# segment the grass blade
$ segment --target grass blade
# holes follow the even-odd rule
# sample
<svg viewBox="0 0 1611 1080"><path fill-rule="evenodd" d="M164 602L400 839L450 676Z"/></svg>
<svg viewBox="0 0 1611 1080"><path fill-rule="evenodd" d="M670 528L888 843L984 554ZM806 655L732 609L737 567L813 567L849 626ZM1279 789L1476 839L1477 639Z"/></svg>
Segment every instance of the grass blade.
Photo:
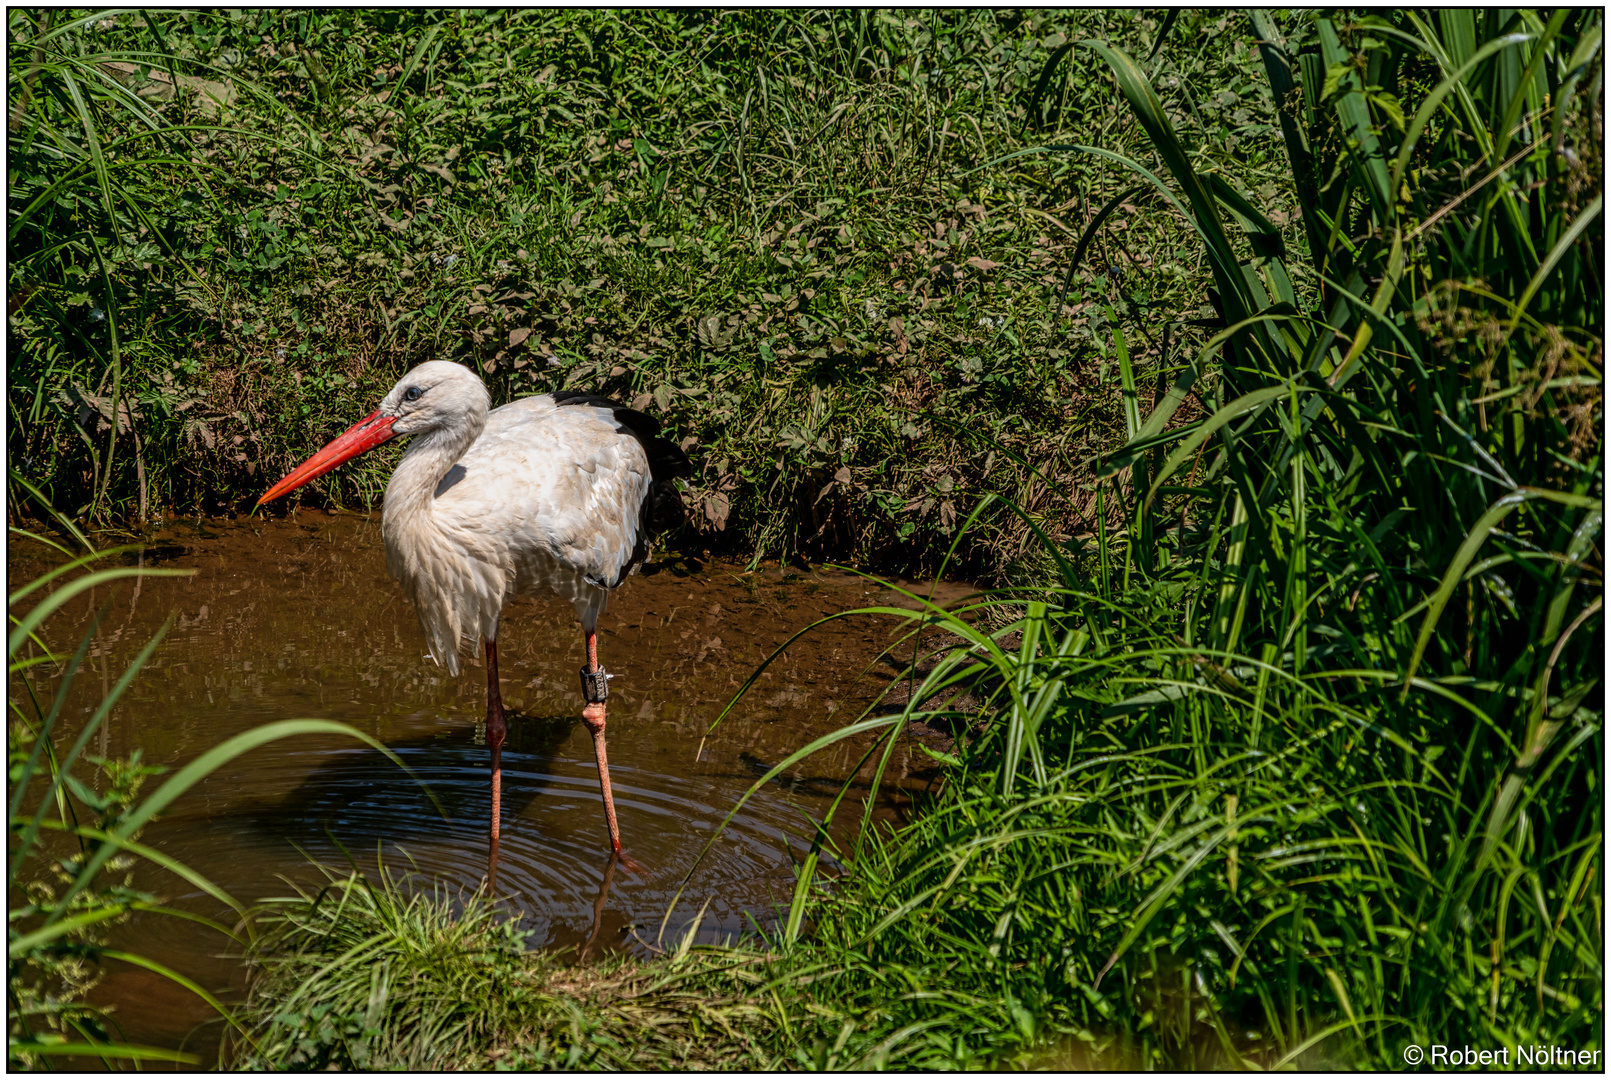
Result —
<svg viewBox="0 0 1611 1080"><path fill-rule="evenodd" d="M144 801L109 834L112 841L104 844L85 864L61 898L40 933L54 925L76 895L83 890L122 844L154 817L208 774L235 758L281 738L312 734L330 734L358 740L377 750L400 768L413 775L400 757L373 737L346 724L317 719L294 719L273 722L238 735L211 749L180 770Z"/></svg>
<svg viewBox="0 0 1611 1080"><path fill-rule="evenodd" d="M1452 596L1466 568L1486 541L1494 528L1514 509L1530 498L1527 492L1516 492L1503 497L1490 506L1474 525L1451 561L1437 590L1433 593L1428 611L1417 637L1410 659L1406 666L1399 698L1400 703L1406 700L1411 683L1440 617Z"/></svg>

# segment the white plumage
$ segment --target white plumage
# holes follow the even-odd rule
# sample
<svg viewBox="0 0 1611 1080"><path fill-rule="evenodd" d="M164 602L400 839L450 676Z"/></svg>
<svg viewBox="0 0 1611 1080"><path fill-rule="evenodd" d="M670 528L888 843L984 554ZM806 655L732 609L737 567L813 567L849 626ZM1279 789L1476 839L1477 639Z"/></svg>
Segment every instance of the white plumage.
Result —
<svg viewBox="0 0 1611 1080"><path fill-rule="evenodd" d="M413 437L386 489L382 525L388 568L414 604L435 660L457 676L461 652L476 656L485 644L488 674L488 740L492 750L492 840L498 839L501 748L506 732L497 673L496 644L501 612L513 597L552 591L572 603L582 623L586 649L583 718L593 735L612 848L620 851L604 744L606 676L596 660L596 625L608 594L646 559L652 534L682 518L682 506L670 481L688 469L683 453L659 435L655 420L601 397L571 393L535 396L490 410L490 397L480 378L460 364L432 360L413 369L390 390L378 409L303 463L258 500L261 505L398 436Z"/></svg>
<svg viewBox="0 0 1611 1080"><path fill-rule="evenodd" d="M383 401L380 412L398 415L393 431L417 434L387 486L382 527L389 571L414 603L435 658L457 675L460 651L479 656L481 640L496 641L500 612L513 597L553 591L573 605L587 634L593 631L611 588L637 567L646 548L644 513L653 477L645 447L607 408L588 404L561 405L550 394L522 399L492 410L482 381L460 365L434 360L414 369ZM423 390L416 403L402 400L412 386Z"/></svg>

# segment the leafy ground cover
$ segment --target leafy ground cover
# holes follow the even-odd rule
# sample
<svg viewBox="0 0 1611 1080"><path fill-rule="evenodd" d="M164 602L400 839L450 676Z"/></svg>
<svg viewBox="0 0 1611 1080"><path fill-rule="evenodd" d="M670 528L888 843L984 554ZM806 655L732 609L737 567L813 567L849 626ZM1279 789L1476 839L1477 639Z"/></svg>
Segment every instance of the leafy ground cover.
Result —
<svg viewBox="0 0 1611 1080"><path fill-rule="evenodd" d="M1157 57L1172 111L1205 166L1229 165L1276 221L1299 222L1265 83L1246 44L1213 49L1232 17L1190 15L1162 42L1157 19L1114 12L462 12L266 11L89 15L11 11L10 454L16 473L76 517L135 519L170 512L229 511L360 414L411 364L437 356L472 364L491 382L496 400L558 387L595 389L653 408L695 453L690 543L762 554L932 565L981 491L1004 492L1063 537L1095 532L1094 455L1122 439L1125 393L1147 403L1164 372L1200 345L1210 309L1201 253L1184 244L1169 207L1108 159L1065 151L997 160L1031 146L1092 141L1125 153L1143 133L1075 37L1095 35ZM961 553L975 571L995 571L1032 546L1019 519L995 514L971 531ZM322 482L316 500L372 504L393 461L385 458ZM1134 385L1126 391L1112 341L1116 323L1127 328Z"/></svg>
<svg viewBox="0 0 1611 1080"><path fill-rule="evenodd" d="M535 15L623 34L568 37L619 101L676 101L677 122L629 122L581 149L619 167L586 181L597 203L557 202L524 221L567 222L564 243L521 248L591 288L581 327L632 272L687 303L677 361L707 381L645 378L645 362L558 346L555 330L525 321L480 343L494 378L599 378L697 425L707 469L691 497L771 551L806 543L805 495L833 515L866 484L957 460L948 490L908 488L855 544L857 553L940 551L957 536L1017 586L917 618L952 633L900 714L877 710L827 739L878 732L884 752L918 719L958 731L944 786L916 822L892 835L865 830L831 882L806 858L791 905L764 938L711 949L668 940L656 961L573 969L528 956L487 911L398 882L351 879L272 905L249 1020L253 1064L796 1067L1402 1067L1407 1044L1603 1047L1603 157L1602 19L1598 11L1396 11L1362 16L1172 16L1155 26L1114 14L743 14L716 59L704 60L701 16ZM817 457L820 426L758 430L788 410L833 417L858 403L855 455L889 422L880 457ZM527 1005L423 1017L412 993L481 977ZM713 321L680 271L704 254L745 303ZM396 82L430 89L440 27L410 24ZM629 36L688 62L681 80L645 81L656 67L611 68ZM319 109L338 103L333 47L306 65ZM476 318L555 283L533 277L513 299L489 285ZM515 148L539 149L557 114L531 114ZM1068 273L1089 222L1094 276ZM722 392L761 402L775 391L781 404L722 413ZM953 195L943 229L904 229ZM745 477L743 446L764 446L768 471ZM401 190L390 221L433 211ZM750 311L757 267L780 283ZM588 83L555 74L553 101Z"/></svg>

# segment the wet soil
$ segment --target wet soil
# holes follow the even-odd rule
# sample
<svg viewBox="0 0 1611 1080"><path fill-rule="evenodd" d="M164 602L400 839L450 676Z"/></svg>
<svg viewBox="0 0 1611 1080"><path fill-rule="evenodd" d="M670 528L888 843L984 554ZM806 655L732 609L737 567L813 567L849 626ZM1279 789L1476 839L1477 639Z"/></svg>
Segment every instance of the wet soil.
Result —
<svg viewBox="0 0 1611 1080"><path fill-rule="evenodd" d="M793 863L868 742L843 741L789 770L750 799L703 858L700 853L742 794L788 753L856 718L886 690L897 668L874 658L892 637L893 621L861 615L832 621L791 645L713 732L711 723L769 652L813 621L858 606L907 602L852 573L678 559L649 565L616 593L600 623L599 660L611 673L607 748L624 847L637 869L612 872L590 737L580 720L581 634L570 606L548 597L518 600L504 612L498 661L511 728L503 757L503 813L496 888L544 948L650 953L660 932L676 942L705 905L696 939L711 942L771 923L793 890ZM385 573L378 517L317 512L277 519L171 523L124 561L148 567L194 569L195 576L122 582L65 608L47 622L41 637L69 656L105 604L102 626L70 693L56 739L68 745L141 647L172 617L167 638L90 742L96 756L123 756L139 748L146 762L177 768L232 735L274 720L314 716L348 722L397 752L414 778L368 747L343 738L304 736L268 745L217 770L141 837L248 903L324 879L309 860L374 869L377 861L455 890L475 890L487 872L488 754L484 739L485 669L473 661L454 679L431 661L413 611ZM150 971L113 970L97 991L131 1039L211 1054L219 1033L206 1005ZM118 945L179 970L216 992L238 995L243 975L225 940L178 919L139 915L114 930ZM900 820L935 779L934 763L904 736L874 809L882 820ZM177 906L221 919L227 911L177 878L149 869L135 881ZM11 589L61 561L46 548L20 540L7 553ZM902 583L945 602L969 593L967 585ZM830 833L848 845L860 813L842 810ZM51 664L29 671L42 697L56 690ZM870 771L851 781L866 790Z"/></svg>

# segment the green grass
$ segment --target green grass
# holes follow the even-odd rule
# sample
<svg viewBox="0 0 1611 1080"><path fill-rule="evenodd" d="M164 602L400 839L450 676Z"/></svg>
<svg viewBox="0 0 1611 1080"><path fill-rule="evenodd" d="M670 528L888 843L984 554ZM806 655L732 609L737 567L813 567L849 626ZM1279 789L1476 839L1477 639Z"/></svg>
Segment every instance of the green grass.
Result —
<svg viewBox="0 0 1611 1080"><path fill-rule="evenodd" d="M1120 51L1096 44L1153 141L1166 178L1207 249L1227 327L1175 381L1182 392L1220 359L1210 416L1165 431L1173 400L1130 420L1132 441L1105 469L1132 472L1136 493L1122 534L1101 536L1093 567L1075 558L1044 588L989 601L1024 613L987 639L958 617L932 613L968 644L937 666L934 680L992 677L991 729L965 753L945 792L917 823L851 864L853 877L821 898L813 948L856 972L812 986L824 1040L842 1015L869 1041L903 1035L909 1064L963 1064L969 1052L995 1062L1111 1060L1177 1068L1356 1064L1398 1068L1405 1044L1603 1044L1600 599L1603 462L1583 423L1599 423L1603 331L1597 159L1575 177L1552 147L1598 121L1598 88L1573 98L1599 40L1599 23L1520 13L1506 26L1492 13L1305 23L1291 41L1257 20L1273 82L1290 75L1288 153L1314 167L1296 176L1319 292L1298 292L1279 235L1225 177L1202 171L1139 67ZM1505 144L1529 148L1477 189ZM1237 259L1227 223L1246 231L1254 257Z"/></svg>
<svg viewBox="0 0 1611 1080"><path fill-rule="evenodd" d="M501 388L545 379L647 395L701 441L700 512L729 495L730 526L759 552L806 549L801 495L882 508L823 550L941 563L981 559L1009 588L918 617L953 642L925 660L922 688L901 713L874 712L796 757L858 732L876 732L878 762L930 699L967 689L978 706L928 717L961 734L924 813L894 833L865 828L830 882L806 859L790 908L767 938L602 969L515 956L512 933L473 900L464 938L452 903L402 882L343 880L282 907L289 931L258 954L253 1031L275 1032L277 1001L316 999L258 1064L349 1060L355 1038L392 1060L649 1068L1401 1067L1406 1044L1603 1046L1603 20L1597 11L1169 17L743 13L717 48L705 15L525 14L533 32L512 50L471 16L342 32L343 18L297 15L319 30L299 115L368 107L338 93L374 41L395 47L400 151L391 161L397 211L464 243L460 262L482 278L501 242L398 180L432 147L474 146L447 72L530 49L484 118L513 143L502 154L442 165L493 192L527 260L468 302L490 321L477 362L494 361ZM413 1029L410 999L359 995L386 963L391 986L501 978L530 1004ZM369 276L390 335L453 336L420 249L389 229L386 260L416 252L415 278ZM1002 264L956 280L926 271L971 256ZM538 363L506 331L531 327L559 364Z"/></svg>
<svg viewBox="0 0 1611 1080"><path fill-rule="evenodd" d="M461 908L439 893L406 892L384 867L378 888L356 877L332 878L329 888L268 904L261 949L268 957L255 983L258 996L273 991L273 1015L254 1046L243 1047L242 1068L255 1068L266 1062L303 1070L329 1068L435 1070L454 1067L474 1048L490 1045L512 1022L552 1004L541 992L542 966L532 967L523 951L523 933L497 915L480 895L469 897Z"/></svg>
<svg viewBox="0 0 1611 1080"><path fill-rule="evenodd" d="M433 356L463 361L486 374L497 400L564 385L645 401L695 452L686 547L931 565L955 536L957 515L987 489L1006 492L1066 537L1096 531L1089 463L1125 430L1112 324L1125 324L1143 393L1203 337L1201 256L1181 242L1166 205L1146 194L1121 202L1072 268L1084 217L1132 185L1114 162L1047 155L979 168L1019 148L1101 133L1111 148L1135 149L1142 133L1089 54L1063 44L1092 33L1149 49L1156 20L1115 13L528 12L475 14L329 12L153 13L79 22L15 11L10 95L23 120L13 151L12 457L20 473L81 519L230 510L364 412L408 365ZM1206 158L1250 172L1259 198L1298 220L1262 80L1245 49L1206 56L1192 42L1229 24L1224 18L1180 28L1163 47L1182 123L1202 132ZM1023 525L1006 515L976 527L960 553L971 569L995 573L1026 549ZM312 498L369 505L382 489L390 459L327 479ZM168 73L233 86L233 104L201 113L198 92L160 101ZM151 67L154 84L91 77L106 63ZM956 433L984 434L1019 458Z"/></svg>
<svg viewBox="0 0 1611 1080"><path fill-rule="evenodd" d="M764 1049L769 1018L753 999L755 957L715 958L693 951L687 939L664 960L646 966L618 957L567 967L564 957L525 951L527 932L517 928L517 914L480 892L451 895L440 886L382 866L374 879L323 869L327 884L263 902L257 914L264 933L253 947L252 995L242 1012L257 1021L251 1046L242 1041L233 1064L241 1069L440 1070L481 1069L765 1069L778 1064Z"/></svg>
<svg viewBox="0 0 1611 1080"><path fill-rule="evenodd" d="M1291 78L1286 136L1295 171L1318 291L1302 293L1279 235L1227 177L1205 171L1130 57L1097 43L1165 166L1154 185L1179 197L1207 251L1227 327L1174 383L1183 392L1220 360L1210 416L1166 431L1173 399L1130 419L1131 445L1108 461L1107 475L1131 471L1136 492L1122 533L1102 536L1092 565L1075 558L1044 588L994 600L1024 614L986 640L965 621L935 612L964 642L932 679L992 678L991 729L968 749L944 793L918 822L862 858L820 903L812 951L855 970L811 989L825 1040L842 1016L869 1042L902 1035L908 1064L1109 1060L1178 1068L1357 1064L1398 1068L1405 1044L1603 1044L1600 598L1603 461L1584 425L1601 421L1600 164L1551 149L1598 122L1598 83L1577 98L1571 90L1597 68L1598 21L1461 12L1344 24L1314 18L1288 40L1256 16L1273 82ZM1254 249L1239 259L1226 227L1235 222Z"/></svg>

